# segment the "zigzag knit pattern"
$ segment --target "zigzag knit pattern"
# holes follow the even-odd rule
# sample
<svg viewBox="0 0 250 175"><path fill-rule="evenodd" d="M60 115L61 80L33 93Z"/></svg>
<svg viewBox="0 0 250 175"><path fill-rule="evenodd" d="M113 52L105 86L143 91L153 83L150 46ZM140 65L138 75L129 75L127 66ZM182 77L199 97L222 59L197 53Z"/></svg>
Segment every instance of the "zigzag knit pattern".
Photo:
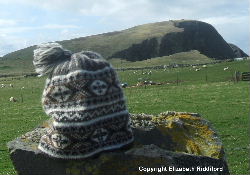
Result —
<svg viewBox="0 0 250 175"><path fill-rule="evenodd" d="M64 73L60 75L63 71L59 69L61 65L55 69L52 77L47 79L45 88L43 94L42 101L46 114L54 118L50 131L42 137L38 148L42 151L51 156L59 158L72 159L85 158L105 150L116 149L133 142L133 135L130 127L129 116L126 106L123 92L116 74L112 67L99 61L99 62L90 64L101 64L103 67L93 71L91 70L78 69ZM83 61L80 59L79 63L74 59L76 65ZM84 58L84 63L86 63L89 59Z"/></svg>

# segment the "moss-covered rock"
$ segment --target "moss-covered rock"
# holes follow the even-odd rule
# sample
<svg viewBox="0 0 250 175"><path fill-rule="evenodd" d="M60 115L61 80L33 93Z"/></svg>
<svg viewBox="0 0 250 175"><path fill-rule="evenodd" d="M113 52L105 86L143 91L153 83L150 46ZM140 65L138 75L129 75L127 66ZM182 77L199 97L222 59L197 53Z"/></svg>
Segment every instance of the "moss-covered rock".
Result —
<svg viewBox="0 0 250 175"><path fill-rule="evenodd" d="M17 172L22 175L83 175L87 174L98 175L130 175L153 174L172 174L176 175L181 174L224 174L229 174L224 152L222 144L215 131L207 120L203 119L199 114L191 113L165 112L156 116L143 114L131 114L131 123L135 137L134 143L124 148L116 150L101 153L90 158L77 160L66 160L53 158L49 157L38 150L37 146L41 137L46 131L52 120L47 121L41 126L8 143L8 147L10 151L10 155Z"/></svg>

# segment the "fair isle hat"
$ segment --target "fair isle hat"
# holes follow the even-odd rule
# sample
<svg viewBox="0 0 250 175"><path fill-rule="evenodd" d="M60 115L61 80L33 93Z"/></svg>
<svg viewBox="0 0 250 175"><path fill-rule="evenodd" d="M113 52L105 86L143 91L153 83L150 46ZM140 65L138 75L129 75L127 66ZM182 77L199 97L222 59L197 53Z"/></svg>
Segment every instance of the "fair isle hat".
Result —
<svg viewBox="0 0 250 175"><path fill-rule="evenodd" d="M56 43L46 43L38 46L34 53L34 59L33 63L37 72L41 75L49 74L42 97L42 102L45 113L53 118L53 123L48 133L41 138L38 148L43 152L53 157L69 159L85 158L106 150L116 149L129 144L133 141L133 136L129 120L129 114L126 107L124 95L116 73L112 66L97 53L89 51L84 51L73 54L69 51L62 48L62 46Z"/></svg>

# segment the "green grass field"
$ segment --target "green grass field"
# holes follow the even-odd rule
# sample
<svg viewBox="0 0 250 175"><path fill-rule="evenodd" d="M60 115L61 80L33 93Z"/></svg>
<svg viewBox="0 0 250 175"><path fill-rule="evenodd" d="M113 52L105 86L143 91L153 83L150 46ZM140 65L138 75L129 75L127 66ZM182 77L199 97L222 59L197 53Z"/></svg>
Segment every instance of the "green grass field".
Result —
<svg viewBox="0 0 250 175"><path fill-rule="evenodd" d="M135 68L141 67L145 67L163 65L167 65L175 63L178 64L191 64L208 63L214 61L214 60L202 54L200 54L200 52L196 50L192 50L187 52L182 52L167 56L158 57L141 61L136 61L132 62L117 58L113 58L108 60L115 68L126 68L137 67Z"/></svg>
<svg viewBox="0 0 250 175"><path fill-rule="evenodd" d="M232 76L235 70L244 71L249 71L249 61L243 61L239 62L231 62L212 65L197 72L190 68L178 68L165 71L161 70L152 70L152 75L142 74L142 71L129 71L119 72L120 78L122 82L128 82L129 86L137 83L138 78L142 78L149 79L156 82L169 82L160 86L150 86L144 87L126 88L125 92L130 113L141 113L156 114L165 111L180 111L195 112L199 113L213 124L223 142L231 174L249 174L249 128L249 82L240 82L236 83L232 81ZM10 78L0 79L0 84L13 84L14 88L7 87L0 89L0 129L0 174L6 173L14 170L7 151L6 143L34 128L43 121L49 118L42 110L41 101L41 96L46 77L37 78L37 77L26 78L14 79ZM11 96L17 98L18 102L14 103L8 102ZM229 67L229 71L223 71L223 67ZM179 84L176 83L178 74ZM145 72L150 70L143 70Z"/></svg>

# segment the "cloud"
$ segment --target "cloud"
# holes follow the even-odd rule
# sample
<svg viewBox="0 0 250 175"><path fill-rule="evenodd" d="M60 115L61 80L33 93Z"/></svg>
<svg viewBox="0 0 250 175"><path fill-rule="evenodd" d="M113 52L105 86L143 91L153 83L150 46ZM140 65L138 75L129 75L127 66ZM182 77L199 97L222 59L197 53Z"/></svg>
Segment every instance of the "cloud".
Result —
<svg viewBox="0 0 250 175"><path fill-rule="evenodd" d="M68 25L54 24L48 24L44 25L40 27L37 28L42 29L64 29L67 28L65 29L75 28L79 28L79 26L73 25Z"/></svg>
<svg viewBox="0 0 250 175"><path fill-rule="evenodd" d="M27 39L19 37L12 36L6 35L0 35L0 56L2 56L12 51L18 50L29 46L29 43Z"/></svg>
<svg viewBox="0 0 250 175"><path fill-rule="evenodd" d="M23 32L42 32L41 37L50 38L55 39L56 35L59 39L79 37L82 36L94 34L123 29L142 24L160 21L165 21L173 19L191 19L200 20L212 24L227 41L240 44L239 46L249 50L245 43L249 43L249 29L249 1L247 0L234 1L222 0L175 0L177 1L169 0L104 0L34 0L13 0L9 1L0 1L0 4L8 4L24 6L33 9L32 14L33 21L31 21L25 25L17 25L16 21L0 19L0 26L5 26L4 28L0 28L0 33L5 34L20 34ZM57 33L52 37L49 31ZM30 16L25 18L24 19L29 19ZM38 11L41 13L36 13ZM243 43L243 38L245 38Z"/></svg>
<svg viewBox="0 0 250 175"><path fill-rule="evenodd" d="M8 26L12 26L17 24L17 21L8 19L0 19L0 27Z"/></svg>
<svg viewBox="0 0 250 175"><path fill-rule="evenodd" d="M224 16L210 17L201 19L202 21L215 25L224 25L233 24L237 25L241 24L239 25L244 25L245 22L249 20L249 16L234 16L230 15L232 16Z"/></svg>

